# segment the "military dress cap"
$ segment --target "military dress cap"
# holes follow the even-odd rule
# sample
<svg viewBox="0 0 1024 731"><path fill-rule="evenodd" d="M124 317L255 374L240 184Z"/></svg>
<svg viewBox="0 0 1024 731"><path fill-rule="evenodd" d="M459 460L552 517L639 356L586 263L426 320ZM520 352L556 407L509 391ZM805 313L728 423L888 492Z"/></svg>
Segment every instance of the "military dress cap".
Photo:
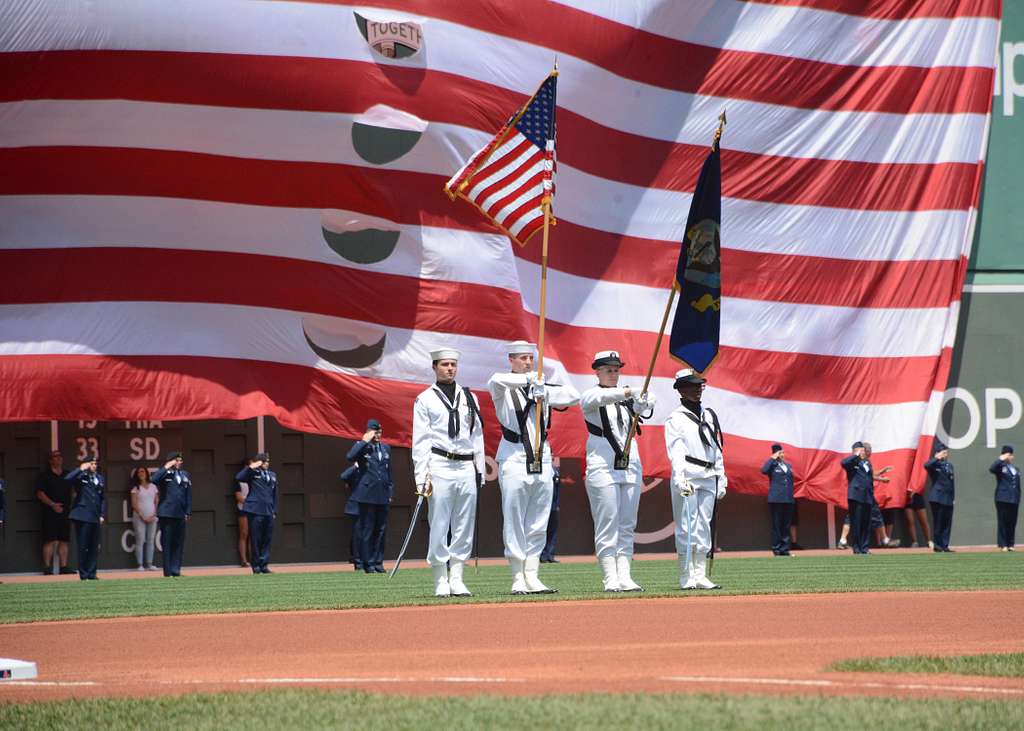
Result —
<svg viewBox="0 0 1024 731"><path fill-rule="evenodd" d="M431 361L450 360L459 360L460 356L460 352L452 348L441 348L436 350L430 351Z"/></svg>
<svg viewBox="0 0 1024 731"><path fill-rule="evenodd" d="M268 453L263 452L255 454L254 461L269 461L270 457Z"/></svg>
<svg viewBox="0 0 1024 731"><path fill-rule="evenodd" d="M596 369L602 366L613 365L621 367L625 365L617 351L609 350L596 352L591 368Z"/></svg>
<svg viewBox="0 0 1024 731"><path fill-rule="evenodd" d="M535 344L522 340L517 340L507 344L506 350L508 355L533 354L536 352L536 348Z"/></svg>
<svg viewBox="0 0 1024 731"><path fill-rule="evenodd" d="M1004 445L1001 450L1000 454L1014 454L1014 449L1012 445Z"/></svg>
<svg viewBox="0 0 1024 731"><path fill-rule="evenodd" d="M382 429L380 421L374 418L370 418L367 422L366 426L367 430L377 430Z"/></svg>
<svg viewBox="0 0 1024 731"><path fill-rule="evenodd" d="M947 450L948 446L941 441L936 439L933 445L933 455L939 452Z"/></svg>
<svg viewBox="0 0 1024 731"><path fill-rule="evenodd" d="M783 449L783 445L776 443L771 445L771 453L774 453L779 451Z"/></svg>
<svg viewBox="0 0 1024 731"><path fill-rule="evenodd" d="M165 461L169 462L170 461L178 459L183 459L183 454L179 451L171 451L166 454Z"/></svg>
<svg viewBox="0 0 1024 731"><path fill-rule="evenodd" d="M852 444L851 450L855 450L857 449L864 448L864 445L862 441L857 441Z"/></svg>
<svg viewBox="0 0 1024 731"><path fill-rule="evenodd" d="M687 368L679 370L675 374L675 380L672 388L677 389L684 385L691 384L699 385L706 383L706 379L692 369Z"/></svg>

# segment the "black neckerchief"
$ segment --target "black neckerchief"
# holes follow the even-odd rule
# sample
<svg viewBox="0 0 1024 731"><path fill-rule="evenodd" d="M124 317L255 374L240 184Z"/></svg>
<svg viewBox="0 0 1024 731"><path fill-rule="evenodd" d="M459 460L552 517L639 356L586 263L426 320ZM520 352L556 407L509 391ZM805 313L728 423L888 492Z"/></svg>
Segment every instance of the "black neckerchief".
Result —
<svg viewBox="0 0 1024 731"><path fill-rule="evenodd" d="M457 384L453 381L449 383L444 383L438 382L435 384L437 388L441 390L448 399L450 403L454 404Z"/></svg>
<svg viewBox="0 0 1024 731"><path fill-rule="evenodd" d="M681 405L691 412L699 417L701 416L701 405L700 401L690 401L680 398Z"/></svg>
<svg viewBox="0 0 1024 731"><path fill-rule="evenodd" d="M442 403L448 411L449 416L447 433L450 439L454 439L460 432L460 425L458 417L458 410L456 402L456 382L446 383L436 382L435 387L440 397L443 393Z"/></svg>

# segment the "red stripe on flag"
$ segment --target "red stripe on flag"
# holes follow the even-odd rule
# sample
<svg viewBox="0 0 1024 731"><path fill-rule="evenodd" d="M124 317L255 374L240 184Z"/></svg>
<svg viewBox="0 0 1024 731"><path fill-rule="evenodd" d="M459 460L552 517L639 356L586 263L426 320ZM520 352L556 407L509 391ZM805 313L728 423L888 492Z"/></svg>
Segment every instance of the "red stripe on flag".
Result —
<svg viewBox="0 0 1024 731"><path fill-rule="evenodd" d="M863 17L896 20L916 18L972 18L976 17L997 19L1001 17L1002 0L757 0L763 4L813 9L834 12Z"/></svg>
<svg viewBox="0 0 1024 731"><path fill-rule="evenodd" d="M65 249L0 251L0 267L11 283L0 291L0 304L39 304L51 302L136 301L204 302L272 308L345 318L399 328L448 333L501 340L537 337L538 317L523 310L518 293L484 285L412 278L297 260L237 253L157 249L77 248L71 258ZM877 404L927 401L936 380L948 371L948 348L940 357L862 358L746 350L725 346L712 373L715 386L757 397L836 404ZM592 355L613 340L626 362L623 374L636 378L644 373L656 340L655 333L585 327L548 320L549 356L560 360L571 373L589 373ZM149 281L153 271L186 270L190 275L140 290L123 286L124 282ZM268 271L258 288L223 286L241 271ZM669 378L678 366L668 357L667 342L663 342L654 375ZM479 317L465 317L466 312L487 314ZM814 374L814 378L801 378L798 374Z"/></svg>
<svg viewBox="0 0 1024 731"><path fill-rule="evenodd" d="M376 64L324 60L201 54L158 54L138 52L50 52L33 59L33 74L22 74L25 59L19 54L0 54L0 101L31 99L130 99L159 102L348 113L360 113L373 104L385 102L424 118L484 130L495 129L510 109L525 102L528 97L463 77L389 66L387 74ZM963 163L909 164L827 160L764 155L724 149L724 196L769 202L879 210L965 210L978 203L974 181L978 165ZM706 145L684 145L613 130L559 107L560 161L599 177L645 187L691 192L706 151ZM258 90L240 80L254 76L268 79ZM421 93L410 97L400 90L410 83L418 85Z"/></svg>

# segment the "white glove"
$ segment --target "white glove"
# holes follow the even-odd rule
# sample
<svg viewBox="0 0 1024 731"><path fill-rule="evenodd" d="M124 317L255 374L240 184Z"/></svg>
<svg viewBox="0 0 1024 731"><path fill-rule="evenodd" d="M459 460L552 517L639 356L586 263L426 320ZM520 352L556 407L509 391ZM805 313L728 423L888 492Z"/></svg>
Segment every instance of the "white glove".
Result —
<svg viewBox="0 0 1024 731"><path fill-rule="evenodd" d="M688 497L693 494L694 490L693 484L686 480L684 476L680 475L676 476L673 476L673 482L677 487L679 494L684 497Z"/></svg>
<svg viewBox="0 0 1024 731"><path fill-rule="evenodd" d="M640 406L641 411L635 412L639 414L653 409L656 402L656 395L652 392L648 392L643 394L634 401L634 404Z"/></svg>
<svg viewBox="0 0 1024 731"><path fill-rule="evenodd" d="M725 484L719 483L716 495L716 499L720 500L724 498L727 492Z"/></svg>
<svg viewBox="0 0 1024 731"><path fill-rule="evenodd" d="M524 374L526 378L527 385L533 385L537 380L537 373L534 371L529 371Z"/></svg>
<svg viewBox="0 0 1024 731"><path fill-rule="evenodd" d="M529 387L530 397L535 400L542 400L546 398L546 385L542 382L532 382Z"/></svg>

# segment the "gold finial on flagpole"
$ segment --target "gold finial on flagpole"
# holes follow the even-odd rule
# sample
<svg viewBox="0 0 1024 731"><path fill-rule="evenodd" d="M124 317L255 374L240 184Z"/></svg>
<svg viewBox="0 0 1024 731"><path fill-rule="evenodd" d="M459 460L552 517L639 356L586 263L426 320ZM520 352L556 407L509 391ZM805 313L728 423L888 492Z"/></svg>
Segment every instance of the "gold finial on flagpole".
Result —
<svg viewBox="0 0 1024 731"><path fill-rule="evenodd" d="M719 124L714 135L712 147L713 150L718 148L722 134L723 134L724 128L727 123L726 113L724 109L718 118Z"/></svg>

